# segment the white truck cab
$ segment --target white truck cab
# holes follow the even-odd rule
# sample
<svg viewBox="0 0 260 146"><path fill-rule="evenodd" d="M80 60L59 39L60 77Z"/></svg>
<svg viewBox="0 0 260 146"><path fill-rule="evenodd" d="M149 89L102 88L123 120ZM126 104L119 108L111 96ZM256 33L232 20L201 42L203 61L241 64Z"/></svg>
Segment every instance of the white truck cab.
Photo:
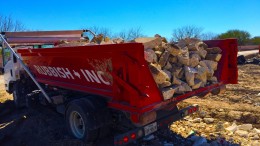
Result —
<svg viewBox="0 0 260 146"><path fill-rule="evenodd" d="M19 75L20 70L22 70L22 68L21 68L19 62L18 64L17 60L11 51L8 53L4 53L4 55L8 55L9 56L4 56L2 57L7 59L4 62L4 80L5 88L8 93L12 93L12 89L13 85L14 82L20 79L20 73ZM15 52L17 49L18 48L14 48Z"/></svg>

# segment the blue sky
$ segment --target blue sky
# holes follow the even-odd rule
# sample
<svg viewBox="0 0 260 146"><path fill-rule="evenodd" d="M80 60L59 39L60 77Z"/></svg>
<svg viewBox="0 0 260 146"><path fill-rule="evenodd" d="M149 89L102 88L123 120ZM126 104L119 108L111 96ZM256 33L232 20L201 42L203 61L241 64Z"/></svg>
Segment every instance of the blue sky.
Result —
<svg viewBox="0 0 260 146"><path fill-rule="evenodd" d="M56 0L0 0L1 7L0 10L0 14L5 15L10 15L24 23L26 27L32 30L61 30L70 29L68 30L79 29L94 26L105 27L110 28L112 32L116 33L130 28L141 27L144 34L148 36L152 36L157 33L170 39L173 28L176 28L188 25L192 25L204 28L204 32L221 33L231 29L239 29L248 31L254 36L260 36L260 0L160 0L142 0L131 0L127 1L119 0L110 1L94 0L73 0L75 1Z"/></svg>

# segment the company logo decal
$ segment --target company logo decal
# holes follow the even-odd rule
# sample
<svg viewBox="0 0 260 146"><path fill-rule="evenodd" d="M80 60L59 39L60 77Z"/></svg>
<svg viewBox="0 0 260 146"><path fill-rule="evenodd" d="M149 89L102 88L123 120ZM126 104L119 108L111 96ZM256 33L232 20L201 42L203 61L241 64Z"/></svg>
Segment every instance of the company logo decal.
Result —
<svg viewBox="0 0 260 146"><path fill-rule="evenodd" d="M36 69L39 74L48 76L53 77L75 80L76 79L83 79L88 82L91 82L100 84L111 85L111 83L105 77L107 73L103 72L104 71L88 70L86 69L72 70L68 68L58 67L42 66L34 65L35 70Z"/></svg>

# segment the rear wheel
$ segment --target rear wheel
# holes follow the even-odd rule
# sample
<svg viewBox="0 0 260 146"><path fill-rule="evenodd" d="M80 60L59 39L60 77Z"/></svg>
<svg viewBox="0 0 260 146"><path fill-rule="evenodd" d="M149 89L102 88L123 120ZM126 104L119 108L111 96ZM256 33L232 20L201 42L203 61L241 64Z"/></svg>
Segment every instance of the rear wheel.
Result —
<svg viewBox="0 0 260 146"><path fill-rule="evenodd" d="M70 123L70 127L73 134L74 136L75 134L75 137L79 139L83 138L86 130L82 115L80 114L76 111L72 111L69 116Z"/></svg>
<svg viewBox="0 0 260 146"><path fill-rule="evenodd" d="M72 101L69 105L66 112L66 122L67 128L70 134L76 138L84 141L90 143L96 140L98 136L98 130L95 125L95 123L93 117L90 113L91 113L91 108L90 110L89 106L84 100L80 99L78 100Z"/></svg>

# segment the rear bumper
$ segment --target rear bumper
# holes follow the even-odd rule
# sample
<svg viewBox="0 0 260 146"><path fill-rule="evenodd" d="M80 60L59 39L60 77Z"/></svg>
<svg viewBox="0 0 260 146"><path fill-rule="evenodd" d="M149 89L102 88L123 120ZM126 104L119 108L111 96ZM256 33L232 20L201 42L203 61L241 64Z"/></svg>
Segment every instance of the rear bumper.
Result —
<svg viewBox="0 0 260 146"><path fill-rule="evenodd" d="M185 117L186 116L191 114L195 112L199 109L198 105L192 105L194 106L190 106L176 112L170 114L150 123L146 125L135 129L122 134L118 135L114 137L114 145L117 146L125 145L129 143L133 142L141 138L151 134L159 130L159 129L168 128L168 127L171 123L179 120Z"/></svg>

